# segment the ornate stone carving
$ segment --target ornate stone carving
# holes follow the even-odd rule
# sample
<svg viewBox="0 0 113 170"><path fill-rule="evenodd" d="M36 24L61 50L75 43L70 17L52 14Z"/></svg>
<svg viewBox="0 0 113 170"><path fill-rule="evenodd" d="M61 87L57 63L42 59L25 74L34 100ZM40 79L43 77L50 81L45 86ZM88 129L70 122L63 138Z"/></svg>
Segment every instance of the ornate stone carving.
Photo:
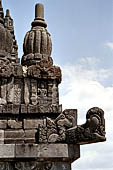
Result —
<svg viewBox="0 0 113 170"><path fill-rule="evenodd" d="M98 142L104 141L106 140L105 135L105 127L104 112L103 110L97 107L93 107L95 108L91 108L87 113L86 118L86 123L80 126L77 126L67 130L67 142L71 143L84 144Z"/></svg>
<svg viewBox="0 0 113 170"><path fill-rule="evenodd" d="M1 59L0 57L0 77L7 77L5 78L9 77L14 74L14 69L12 65L10 64L9 60L5 59L7 58L3 58Z"/></svg>
<svg viewBox="0 0 113 170"><path fill-rule="evenodd" d="M0 162L0 170L14 170L13 165L12 167L11 163L7 162Z"/></svg>
<svg viewBox="0 0 113 170"><path fill-rule="evenodd" d="M12 162L14 163L10 162L0 162L0 170L51 170L52 166L52 163L50 162L35 162L31 161L29 162Z"/></svg>
<svg viewBox="0 0 113 170"><path fill-rule="evenodd" d="M18 162L16 163L15 164L15 170L51 170L52 166L52 163L48 162L47 163L45 162L40 163L38 162Z"/></svg>
<svg viewBox="0 0 113 170"><path fill-rule="evenodd" d="M39 143L45 143L47 142L52 143L56 143L57 141L57 143L61 142L61 143L66 141L66 133L67 129L68 129L74 126L75 123L74 122L76 118L76 110L73 110L69 109L71 110L66 110L62 113L54 120L53 120L49 118L46 119L46 124L42 126L40 126L39 131Z"/></svg>

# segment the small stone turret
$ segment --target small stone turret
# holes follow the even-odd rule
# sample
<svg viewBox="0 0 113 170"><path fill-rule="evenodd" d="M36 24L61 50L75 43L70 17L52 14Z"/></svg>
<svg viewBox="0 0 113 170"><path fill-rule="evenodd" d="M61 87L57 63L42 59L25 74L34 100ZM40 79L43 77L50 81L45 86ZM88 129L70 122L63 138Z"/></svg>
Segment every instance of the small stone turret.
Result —
<svg viewBox="0 0 113 170"><path fill-rule="evenodd" d="M11 56L10 55L12 51L13 44L12 39L12 37L10 33L4 26L4 14L2 6L2 4L1 0L0 1L0 60L6 61L8 58L9 62L11 60ZM1 61L0 63L2 63Z"/></svg>
<svg viewBox="0 0 113 170"><path fill-rule="evenodd" d="M2 23L3 25L4 19L4 12L2 6L2 1L0 0L0 23Z"/></svg>
<svg viewBox="0 0 113 170"><path fill-rule="evenodd" d="M32 23L32 29L28 32L27 33L24 40L23 51L24 49L24 54L22 58L22 65L30 65L38 63L39 61L43 59L50 60L51 53L52 49L52 43L50 35L46 29L47 25L44 19L44 8L42 4L37 4L35 7L35 18L33 22Z"/></svg>
<svg viewBox="0 0 113 170"><path fill-rule="evenodd" d="M17 42L15 38L14 31L14 23L12 18L11 18L9 9L6 10L6 15L4 19L4 24L5 28L7 28L10 32L12 36L13 42L13 47L11 55L11 62L14 63L18 63L19 62L18 55L18 47Z"/></svg>

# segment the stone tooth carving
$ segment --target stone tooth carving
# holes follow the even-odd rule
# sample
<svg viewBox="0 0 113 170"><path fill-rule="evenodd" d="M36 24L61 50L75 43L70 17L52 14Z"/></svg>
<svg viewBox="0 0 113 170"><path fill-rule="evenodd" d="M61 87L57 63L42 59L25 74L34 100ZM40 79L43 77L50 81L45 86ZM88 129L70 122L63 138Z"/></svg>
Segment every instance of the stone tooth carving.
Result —
<svg viewBox="0 0 113 170"><path fill-rule="evenodd" d="M67 142L71 143L84 144L97 142L101 142L106 140L105 135L105 127L104 112L103 110L97 107L93 107L95 108L91 108L87 113L86 118L86 123L80 126L77 126L73 128L67 130Z"/></svg>

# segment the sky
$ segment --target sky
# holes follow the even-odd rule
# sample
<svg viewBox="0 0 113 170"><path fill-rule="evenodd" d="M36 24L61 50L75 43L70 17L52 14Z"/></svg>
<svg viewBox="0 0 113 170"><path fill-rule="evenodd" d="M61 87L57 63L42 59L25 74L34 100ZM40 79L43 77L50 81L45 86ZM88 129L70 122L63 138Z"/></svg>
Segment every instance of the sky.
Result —
<svg viewBox="0 0 113 170"><path fill-rule="evenodd" d="M85 117L88 110L92 107L96 106L101 108L105 111L106 127L106 134L107 140L106 142L81 146L81 158L74 162L72 166L72 170L113 170L113 0L44 0L21 0L17 1L13 0L3 0L4 11L9 7L11 15L14 20L16 38L19 46L19 58L21 58L23 54L23 43L24 37L27 31L31 30L31 23L34 19L34 11L36 3L43 3L45 8L45 19L48 25L47 29L51 35L53 46L52 55L55 65L59 65L62 70L62 82L59 88L60 94L60 103L62 103L64 109L78 109L78 124L85 123L86 119Z"/></svg>

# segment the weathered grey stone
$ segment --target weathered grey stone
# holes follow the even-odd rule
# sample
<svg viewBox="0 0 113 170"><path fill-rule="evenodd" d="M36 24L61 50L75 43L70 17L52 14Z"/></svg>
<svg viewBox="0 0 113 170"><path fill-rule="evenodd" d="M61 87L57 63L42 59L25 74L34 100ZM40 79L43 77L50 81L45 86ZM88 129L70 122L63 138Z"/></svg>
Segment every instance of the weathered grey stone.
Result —
<svg viewBox="0 0 113 170"><path fill-rule="evenodd" d="M42 124L43 124L43 120L41 119L24 119L24 129L38 129L39 125Z"/></svg>
<svg viewBox="0 0 113 170"><path fill-rule="evenodd" d="M17 77L21 78L23 74L22 67L20 64L15 64L14 67L14 76Z"/></svg>
<svg viewBox="0 0 113 170"><path fill-rule="evenodd" d="M14 77L11 77L9 81L8 80L7 91L7 102L9 103L13 103L14 93Z"/></svg>
<svg viewBox="0 0 113 170"><path fill-rule="evenodd" d="M37 103L37 80L33 79L31 79L31 104L36 105Z"/></svg>
<svg viewBox="0 0 113 170"><path fill-rule="evenodd" d="M27 106L30 102L30 79L28 78L24 78L24 101Z"/></svg>
<svg viewBox="0 0 113 170"><path fill-rule="evenodd" d="M28 113L28 110L27 105L23 104L21 104L21 113Z"/></svg>
<svg viewBox="0 0 113 170"><path fill-rule="evenodd" d="M0 106L0 113L2 113L2 108L3 108L1 104Z"/></svg>
<svg viewBox="0 0 113 170"><path fill-rule="evenodd" d="M13 104L13 114L19 114L20 106L21 105L17 105Z"/></svg>
<svg viewBox="0 0 113 170"><path fill-rule="evenodd" d="M36 105L28 105L28 113L38 113L38 106Z"/></svg>
<svg viewBox="0 0 113 170"><path fill-rule="evenodd" d="M12 129L21 129L22 127L22 121L10 120L8 120L8 127Z"/></svg>
<svg viewBox="0 0 113 170"><path fill-rule="evenodd" d="M0 158L4 159L2 158L9 158L7 159L11 158L15 158L15 144L0 144Z"/></svg>
<svg viewBox="0 0 113 170"><path fill-rule="evenodd" d="M5 143L6 144L19 143L24 143L24 138L25 134L23 130L5 130L5 141L4 139Z"/></svg>
<svg viewBox="0 0 113 170"><path fill-rule="evenodd" d="M59 103L58 96L59 98L58 93L58 89L57 84L58 83L54 82L52 90L52 104L54 105L55 104L59 104Z"/></svg>
<svg viewBox="0 0 113 170"><path fill-rule="evenodd" d="M0 144L4 144L4 130L0 130Z"/></svg>
<svg viewBox="0 0 113 170"><path fill-rule="evenodd" d="M25 140L24 138L25 142L26 143L35 143L35 136L37 131L34 129L32 130L25 130Z"/></svg>
<svg viewBox="0 0 113 170"><path fill-rule="evenodd" d="M3 170L14 170L14 169L11 163L9 162L0 162L0 169ZM3 161L3 160L2 159L2 161Z"/></svg>
<svg viewBox="0 0 113 170"><path fill-rule="evenodd" d="M3 101L7 101L6 94L7 96L7 79L2 79L1 88L1 98L5 100Z"/></svg>
<svg viewBox="0 0 113 170"><path fill-rule="evenodd" d="M3 108L3 113L13 113L13 104L6 104L8 105L4 105Z"/></svg>
<svg viewBox="0 0 113 170"><path fill-rule="evenodd" d="M38 157L47 158L68 158L69 157L68 150L68 145L66 144L48 144L50 145L46 144L40 144L39 147Z"/></svg>
<svg viewBox="0 0 113 170"><path fill-rule="evenodd" d="M14 84L14 96L13 103L17 105L20 104L21 104L21 100L22 90L21 92L22 88L22 83L21 79L15 79Z"/></svg>
<svg viewBox="0 0 113 170"><path fill-rule="evenodd" d="M0 129L6 129L7 127L7 120L0 120Z"/></svg>
<svg viewBox="0 0 113 170"><path fill-rule="evenodd" d="M67 162L54 162L52 165L52 166L51 170L71 170L71 163Z"/></svg>
<svg viewBox="0 0 113 170"><path fill-rule="evenodd" d="M79 153L79 147L77 146L76 145L77 149L77 150L75 148L69 145L65 144L38 144L40 145L36 144L16 144L16 158L28 158L26 157L33 158L38 158L40 160L44 159L51 160L59 159L63 161L68 161L72 160L71 161L75 159L74 155L76 150L77 152L76 157L76 159L79 158L80 154ZM69 148L71 147L71 149ZM73 148L73 151L72 149Z"/></svg>
<svg viewBox="0 0 113 170"><path fill-rule="evenodd" d="M38 154L38 145L34 144L28 144L24 145L26 144L20 145L22 144L16 144L16 148L15 155L16 153L15 157L18 158L37 158Z"/></svg>

